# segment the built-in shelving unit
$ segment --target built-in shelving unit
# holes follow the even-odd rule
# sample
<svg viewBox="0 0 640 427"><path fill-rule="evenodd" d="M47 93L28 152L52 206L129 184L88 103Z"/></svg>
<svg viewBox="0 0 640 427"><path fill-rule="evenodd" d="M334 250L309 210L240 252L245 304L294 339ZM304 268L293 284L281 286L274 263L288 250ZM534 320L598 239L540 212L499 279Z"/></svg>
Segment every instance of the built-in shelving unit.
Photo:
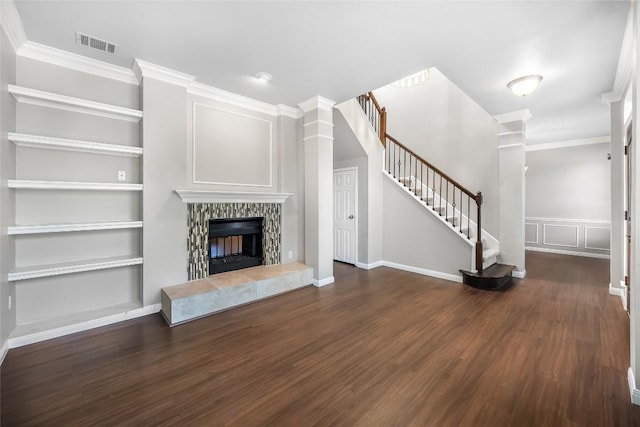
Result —
<svg viewBox="0 0 640 427"><path fill-rule="evenodd" d="M74 262L40 265L17 268L11 271L8 276L9 281L16 281L67 274L90 271L142 264L143 258L139 256L123 256L121 257L116 257L96 259Z"/></svg>
<svg viewBox="0 0 640 427"><path fill-rule="evenodd" d="M80 182L58 181L23 180L8 180L8 187L15 189L59 190L85 190L108 191L143 191L143 184L113 183Z"/></svg>
<svg viewBox="0 0 640 427"><path fill-rule="evenodd" d="M127 318L129 311L142 310L140 302L143 257L141 253L143 221L139 220L143 186L140 172L143 149L140 145L138 124L144 113L139 110L56 93L68 89L75 94L82 88L68 88L65 82L51 82L52 92L29 88L29 77L19 85L8 85L8 90L21 106L16 112L19 132L10 132L7 137L15 146L15 177L7 182L15 201L15 225L7 227L7 233L13 237L16 267L8 273L8 280L15 283L17 325L12 335L13 339L31 342L39 336L68 333L83 323L95 325L107 318ZM127 88L103 79L95 81L105 90L92 92L94 96L114 99L109 89L113 83L116 93L123 93L123 103L131 103L139 92L137 87ZM87 115L105 118L106 122ZM64 69L61 73L74 72Z"/></svg>
<svg viewBox="0 0 640 427"><path fill-rule="evenodd" d="M143 149L140 147L127 146L86 141L57 138L9 132L8 139L18 146L24 147L70 151L112 155L137 157L143 155Z"/></svg>
<svg viewBox="0 0 640 427"><path fill-rule="evenodd" d="M134 122L139 122L143 115L142 111L73 97L9 84L8 90L18 102L71 111L104 117Z"/></svg>
<svg viewBox="0 0 640 427"><path fill-rule="evenodd" d="M60 224L26 225L21 225L8 227L8 235L15 235L38 234L67 232L90 231L96 231L120 229L124 229L143 228L143 221L114 221L112 222L80 223Z"/></svg>

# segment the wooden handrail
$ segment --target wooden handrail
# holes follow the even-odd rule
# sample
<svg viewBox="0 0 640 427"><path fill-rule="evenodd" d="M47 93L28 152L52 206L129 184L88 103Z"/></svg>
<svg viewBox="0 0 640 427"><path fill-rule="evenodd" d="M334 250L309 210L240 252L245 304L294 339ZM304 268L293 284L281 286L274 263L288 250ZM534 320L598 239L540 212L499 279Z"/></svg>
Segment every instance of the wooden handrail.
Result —
<svg viewBox="0 0 640 427"><path fill-rule="evenodd" d="M416 159L415 165L416 169L418 161L427 166L427 171L431 169L440 176L440 204L442 200L442 179L454 186L454 196L453 207L455 207L455 188L467 195L470 199L474 200L477 206L477 233L475 247L475 258L476 270L481 274L483 270L483 250L481 220L481 206L483 202L482 192L474 193L466 188L447 174L408 148L386 132L386 124L387 114L386 109L379 104L372 91L358 97L366 102L371 101L378 114L379 121L369 116L370 121L378 133L383 146L387 149L387 139ZM365 112L369 111L361 100L361 105ZM460 223L462 220L462 205L460 208ZM468 221L472 213L468 211L467 215ZM448 183L446 191L448 194ZM413 192L417 195L415 188ZM453 222L455 223L455 212ZM411 170L411 162L409 166ZM445 209L445 217L447 213Z"/></svg>
<svg viewBox="0 0 640 427"><path fill-rule="evenodd" d="M372 101L374 105L380 114L382 112L383 108L381 108L378 102L373 93L373 92L369 91L367 95L369 96Z"/></svg>
<svg viewBox="0 0 640 427"><path fill-rule="evenodd" d="M401 147L409 153L432 169L441 176L450 182L457 187L467 195L475 200L477 204L481 204L482 202L481 194L479 193L475 194L456 181L452 178L429 162L424 159L413 151L401 143L395 138L388 134L385 136L392 141L397 145ZM478 200L478 195L480 197Z"/></svg>

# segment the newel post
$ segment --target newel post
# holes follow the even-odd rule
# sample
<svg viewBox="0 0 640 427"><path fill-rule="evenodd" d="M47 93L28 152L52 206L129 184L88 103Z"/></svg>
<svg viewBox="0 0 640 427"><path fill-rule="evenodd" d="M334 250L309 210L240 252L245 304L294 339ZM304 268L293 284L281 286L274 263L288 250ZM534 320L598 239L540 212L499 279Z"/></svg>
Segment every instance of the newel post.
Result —
<svg viewBox="0 0 640 427"><path fill-rule="evenodd" d="M483 200L482 192L478 192L475 199L477 206L477 240L475 246L475 260L476 268L478 273L483 273L483 250L482 237L481 214L481 207Z"/></svg>
<svg viewBox="0 0 640 427"><path fill-rule="evenodd" d="M386 149L386 136L387 114L386 109L384 106L381 110L380 117L380 139L384 148Z"/></svg>

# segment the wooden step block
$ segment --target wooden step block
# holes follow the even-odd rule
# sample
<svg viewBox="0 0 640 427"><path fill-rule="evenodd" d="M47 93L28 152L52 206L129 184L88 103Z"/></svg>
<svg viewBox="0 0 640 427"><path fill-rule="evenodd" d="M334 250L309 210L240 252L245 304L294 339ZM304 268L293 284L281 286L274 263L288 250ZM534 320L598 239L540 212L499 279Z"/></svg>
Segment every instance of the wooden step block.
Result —
<svg viewBox="0 0 640 427"><path fill-rule="evenodd" d="M512 283L512 272L516 267L512 265L499 264L495 264L485 269L482 273L460 270L463 276L463 283L474 288L494 291L507 289Z"/></svg>

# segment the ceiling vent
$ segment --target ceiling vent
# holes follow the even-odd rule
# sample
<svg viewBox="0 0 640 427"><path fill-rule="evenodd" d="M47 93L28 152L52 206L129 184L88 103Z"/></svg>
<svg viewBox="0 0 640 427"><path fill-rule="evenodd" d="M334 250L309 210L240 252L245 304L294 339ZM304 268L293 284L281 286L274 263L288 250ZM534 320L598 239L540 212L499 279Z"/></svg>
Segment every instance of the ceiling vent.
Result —
<svg viewBox="0 0 640 427"><path fill-rule="evenodd" d="M76 41L78 45L80 45L96 49L107 53L114 54L116 49L117 45L109 42L80 32L76 32Z"/></svg>

